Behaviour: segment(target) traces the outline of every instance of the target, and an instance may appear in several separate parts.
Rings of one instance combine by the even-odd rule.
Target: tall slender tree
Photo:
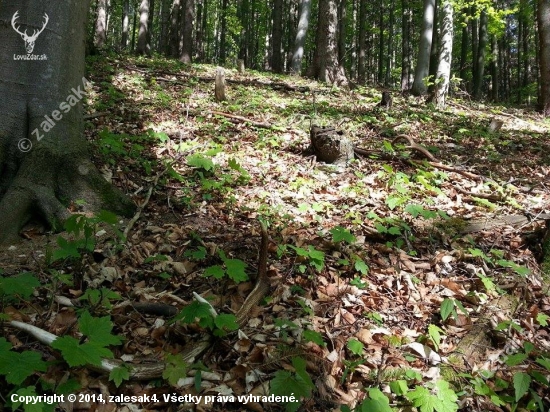
[[[184,63],[189,63],[192,61],[193,45],[193,25],[195,17],[195,0],[185,0],[185,3],[183,11],[183,23],[181,33],[181,51],[179,60]]]
[[[435,0],[424,0],[423,13],[422,27],[419,45],[418,57],[413,85],[411,91],[415,95],[421,96],[427,92],[427,87],[424,79],[429,76],[430,57],[433,34],[433,30],[435,7]]]
[[[539,56],[540,75],[541,81],[540,101],[539,103],[542,109],[543,114],[546,118],[550,116],[550,0],[538,0],[538,11],[537,15],[539,38],[540,51]]]
[[[106,43],[107,35],[107,7],[106,0],[97,0],[97,13],[95,27],[95,32],[94,45],[97,49],[101,49],[105,47]]]
[[[439,25],[441,31],[440,38],[440,45],[438,66],[434,88],[434,96],[436,105],[439,109],[443,109],[445,106],[450,83],[451,66],[452,60],[453,36],[453,9],[452,0],[444,0],[440,12],[440,17],[441,19]]]
[[[473,96],[477,99],[481,98],[485,65],[486,48],[488,41],[488,19],[486,10],[482,10],[480,14],[479,23],[479,29],[477,49],[475,66],[475,70],[473,74]]]
[[[294,50],[292,58],[291,69],[291,73],[296,75],[300,74],[301,70],[302,61],[304,54],[304,46],[306,41],[306,37],[309,24],[311,5],[311,0],[302,0],[300,4],[300,15],[298,23],[298,27],[294,44]]]
[[[145,54],[147,55],[151,55],[151,49],[149,29],[150,29],[149,22],[150,0],[142,0],[140,6],[139,12],[140,18],[138,39],[136,52],[141,55]]]
[[[273,5],[273,14],[272,37],[272,43],[271,66],[272,70],[276,73],[281,73],[283,70],[282,41],[283,39],[283,10],[284,0],[274,0]]]

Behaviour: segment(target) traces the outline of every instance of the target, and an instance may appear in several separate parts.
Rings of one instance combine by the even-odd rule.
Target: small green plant
[[[307,398],[311,397],[312,391],[315,387],[315,386],[306,370],[306,360],[300,357],[292,357],[292,365],[295,371],[280,370],[274,373],[274,377],[270,383],[270,390],[271,394],[278,396],[294,397],[295,402],[289,402],[285,404],[285,410],[288,412],[294,412],[298,410],[301,404],[300,400],[303,398]]]
[[[459,309],[464,315],[468,316],[468,313],[460,301],[450,298],[445,298],[442,303],[440,309],[440,314],[443,321],[447,320],[450,315],[455,321],[458,317],[457,309]]]
[[[229,332],[237,330],[239,326],[237,324],[235,315],[231,314],[220,314],[214,315],[212,312],[211,306],[207,303],[196,301],[193,302],[181,310],[179,314],[171,322],[180,321],[187,324],[197,323],[202,327],[211,330],[215,336],[225,336]]]

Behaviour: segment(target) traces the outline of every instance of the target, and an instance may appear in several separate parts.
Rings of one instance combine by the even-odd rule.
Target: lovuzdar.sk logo
[[[35,43],[38,37],[44,30],[49,21],[48,15],[44,12],[44,21],[42,27],[39,29],[34,29],[32,35],[27,34],[27,28],[24,32],[20,30],[20,26],[18,26],[16,22],[19,17],[19,11],[16,11],[12,17],[11,24],[13,28],[23,39],[27,55],[14,55],[14,60],[45,60],[47,56],[43,55],[40,56],[32,54],[35,46]]]

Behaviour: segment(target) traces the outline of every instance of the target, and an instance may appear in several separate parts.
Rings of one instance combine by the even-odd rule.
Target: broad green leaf
[[[364,400],[361,405],[361,412],[393,412],[389,404],[389,400],[378,388],[373,388],[369,390],[369,399]]]
[[[347,344],[348,347],[351,352],[356,355],[361,355],[363,351],[364,347],[363,343],[362,343],[356,339],[350,339]]]
[[[83,334],[87,336],[90,341],[99,346],[118,345],[122,343],[121,337],[112,334],[113,324],[108,316],[97,318],[92,317],[88,311],[86,311],[80,316],[79,323],[79,329]]]
[[[226,272],[230,279],[238,283],[241,282],[246,281],[248,278],[247,274],[245,273],[246,263],[239,259],[225,259],[224,262],[226,266]]]
[[[444,322],[455,309],[454,299],[445,298],[441,305],[440,312],[440,313],[443,320]]]
[[[38,352],[30,351],[25,351],[20,353],[11,351],[3,352],[3,349],[7,346],[3,344],[2,352],[0,352],[0,375],[4,375],[7,382],[11,384],[18,385],[24,382],[26,378],[30,376],[36,371],[45,372],[47,369],[47,364],[42,360],[41,356]]]
[[[212,276],[217,279],[221,279],[225,276],[225,271],[222,266],[218,265],[214,265],[205,269],[204,274],[207,277]]]
[[[37,277],[33,274],[29,272],[26,272],[14,277],[6,277],[0,278],[0,295],[16,296],[24,300],[28,300],[33,293],[35,288],[39,287],[41,285]]]
[[[162,377],[168,381],[171,385],[175,386],[179,380],[187,376],[188,366],[187,362],[183,359],[181,355],[175,355],[167,354],[165,357],[166,366],[163,372]]]
[[[173,321],[182,320],[182,322],[189,324],[195,322],[196,319],[202,319],[206,318],[211,319],[213,324],[212,314],[210,312],[210,308],[208,304],[199,302],[195,300],[190,304],[181,310],[179,314],[173,319]]]
[[[303,335],[302,335],[305,341],[310,341],[320,346],[325,346],[325,342],[323,340],[322,336],[319,332],[307,329],[303,331]]]
[[[129,380],[130,376],[128,368],[125,366],[120,366],[115,368],[110,372],[109,376],[109,380],[113,381],[118,389],[119,385],[120,386],[123,381],[128,380]]]
[[[508,355],[505,361],[506,365],[511,366],[515,366],[520,364],[529,357],[528,356],[528,355],[524,353],[516,353],[518,354]]]
[[[337,226],[330,230],[330,232],[333,237],[333,241],[335,242],[339,242],[344,241],[350,244],[354,243],[356,240],[355,236],[348,230],[340,226]]]
[[[214,320],[214,322],[217,328],[224,330],[229,331],[237,330],[240,326],[237,324],[235,315],[231,314],[219,314]]]
[[[195,155],[188,156],[187,159],[187,164],[192,167],[194,167],[208,171],[212,170],[214,168],[214,164],[211,159],[199,154],[193,154]]]
[[[94,344],[90,342],[80,344],[78,340],[69,336],[56,338],[51,345],[54,348],[60,351],[67,364],[72,367],[81,366],[88,364],[98,366],[101,364],[102,358],[113,358],[113,353],[106,348]]]
[[[515,399],[517,403],[528,391],[531,382],[531,378],[528,374],[521,372],[516,372],[513,377],[513,382],[515,393]]]
[[[408,388],[407,381],[405,380],[396,380],[389,383],[390,388],[393,393],[397,395],[401,396],[407,393],[408,392]]]
[[[306,360],[300,357],[293,357],[292,360],[292,365],[294,366],[296,373],[297,377],[301,378],[302,379],[304,383],[308,385],[310,389],[314,389],[315,387],[309,375],[306,370],[307,363]]]
[[[411,204],[410,204],[405,207],[405,212],[406,212],[412,215],[412,217],[416,218],[417,217],[424,211],[424,209],[421,205]]]
[[[355,270],[356,270],[362,274],[365,275],[367,275],[369,271],[369,267],[363,260],[359,259],[358,259],[356,260],[355,261]]]

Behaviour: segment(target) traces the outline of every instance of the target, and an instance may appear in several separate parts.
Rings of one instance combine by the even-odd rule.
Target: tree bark
[[[97,5],[97,14],[95,26],[94,46],[99,50],[105,47],[106,42],[107,16],[106,4],[106,0],[98,0]]]
[[[192,59],[193,47],[193,26],[195,15],[195,0],[185,0],[184,13],[184,19],[182,29],[182,33],[181,44],[182,44],[180,57],[179,60],[183,63],[191,63]]]
[[[313,77],[321,81],[339,86],[347,86],[348,81],[343,68],[338,62],[337,22],[337,10],[335,0],[319,0],[319,14],[316,41],[316,47],[313,61],[309,71]]]
[[[444,109],[449,88],[452,58],[453,36],[453,8],[451,0],[444,0],[442,7],[440,11],[441,17],[440,30],[441,28],[439,59],[435,85],[434,89],[435,101],[436,106],[440,109]]]
[[[389,87],[392,80],[392,72],[394,61],[394,39],[395,11],[395,0],[391,0],[389,13],[388,34],[388,50],[386,58],[386,61],[384,85],[385,87]]]
[[[466,91],[467,89],[467,67],[466,65],[468,53],[468,46],[469,38],[468,27],[466,24],[462,27],[461,42],[461,48],[459,68],[459,75],[463,86]],[[464,9],[463,12],[464,14]]]
[[[221,64],[225,64],[226,58],[226,43],[227,21],[227,14],[228,0],[222,0],[221,21],[220,37],[219,48],[219,59]]]
[[[359,26],[358,47],[358,80],[359,84],[364,84],[366,80],[367,58],[367,31],[366,27],[367,23],[366,19],[367,17],[367,0],[360,0],[359,11],[359,18],[358,22]]]
[[[491,66],[491,73],[492,95],[492,100],[495,102],[499,100],[499,59],[498,44],[497,39],[495,33],[491,37],[491,51],[492,55]]]
[[[338,5],[338,61],[341,66],[344,66],[345,54],[346,50],[347,24],[347,7],[346,0],[339,0]]]
[[[401,71],[401,90],[405,91],[409,90],[411,86],[410,82],[411,74],[411,44],[410,37],[411,31],[410,31],[412,16],[412,10],[410,9],[409,0],[401,0],[402,14],[402,33],[401,31],[402,39],[402,48]]]
[[[140,6],[139,12],[140,16],[139,30],[137,46],[136,52],[140,55],[151,55],[151,46],[149,40],[149,20],[150,4],[150,0],[142,0]]]
[[[273,15],[272,38],[272,50],[271,67],[274,73],[282,73],[283,69],[283,60],[281,52],[282,47],[283,27],[283,21],[282,17],[283,11],[283,0],[274,0],[273,7]]]
[[[539,60],[541,84],[541,101],[539,102],[542,108],[543,115],[546,117],[550,116],[550,0],[538,0],[538,14],[537,14],[539,38],[540,49]]]
[[[424,10],[421,35],[419,43],[419,49],[414,81],[411,91],[413,94],[418,96],[423,95],[427,92],[427,87],[424,80],[429,74],[430,57],[433,32],[433,28],[435,8],[435,0],[424,0]]]
[[[124,0],[123,5],[122,28],[122,32],[121,47],[123,50],[127,48],[128,44],[129,36],[129,17],[130,1],[128,0]]]
[[[295,75],[299,75],[301,72],[302,59],[304,54],[304,47],[306,39],[307,30],[309,25],[309,21],[311,5],[311,0],[302,0],[300,7],[300,14],[296,36],[294,46],[294,52],[292,58],[291,70],[291,74]]]
[[[38,1],[5,0],[0,9],[0,21],[9,22],[17,10],[30,27],[40,27],[46,13],[51,20],[37,40],[34,53],[47,55],[47,60],[33,61],[14,59],[14,55],[26,54],[21,37],[8,25],[0,25],[0,36],[3,46],[0,50],[0,109],[3,115],[0,119],[0,244],[16,238],[21,228],[31,219],[40,218],[55,229],[61,228],[62,223],[69,215],[68,204],[83,199],[88,210],[108,209],[124,215],[132,214],[135,207],[131,202],[105,180],[90,161],[83,132],[83,117],[81,101],[85,94],[84,79],[85,28],[89,2],[82,0],[51,0],[46,3]]]
[[[170,38],[169,45],[170,51],[169,53],[170,57],[178,58],[180,52],[179,48],[180,40],[180,30],[179,19],[181,3],[181,0],[173,0],[171,9],[170,26]]]
[[[159,44],[159,52],[167,57],[169,54],[169,42],[170,20],[170,10],[171,4],[170,0],[162,0],[161,9],[161,25]]]
[[[487,23],[487,12],[484,10],[482,10],[480,15],[479,26],[479,31],[477,51],[477,61],[475,66],[475,70],[473,78],[473,96],[477,99],[481,98],[482,89],[485,64],[485,60],[486,48],[488,40]]]

